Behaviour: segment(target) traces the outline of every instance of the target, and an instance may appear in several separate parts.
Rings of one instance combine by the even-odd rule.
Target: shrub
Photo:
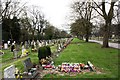
[[[43,46],[45,47],[40,47],[38,50],[38,57],[40,61],[42,58],[47,58],[45,57],[51,56],[51,50],[49,46]]]
[[[47,52],[47,56],[51,56],[51,50],[49,46],[46,46]]]

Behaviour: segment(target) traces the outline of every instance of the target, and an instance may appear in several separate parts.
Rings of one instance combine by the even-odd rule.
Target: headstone
[[[25,70],[28,71],[33,67],[33,65],[30,58],[26,58],[28,59],[24,60],[23,64],[24,63]]]
[[[29,42],[25,41],[25,48],[28,49],[29,47],[28,43]]]
[[[10,47],[10,43],[11,44],[9,40],[8,42],[7,42],[9,47]]]
[[[42,47],[42,43],[38,42],[40,43],[38,43],[39,47]]]
[[[36,43],[37,48],[39,48],[39,43],[40,43],[38,39]]]
[[[30,40],[28,40],[28,44],[30,47]]]
[[[18,51],[15,49],[13,50],[14,58],[17,59],[17,57]]]
[[[6,43],[4,43],[4,49],[8,49],[8,44]]]
[[[15,48],[15,45],[13,43],[11,47],[11,51],[12,53]]]
[[[34,47],[34,40],[32,40],[31,45],[32,50]]]
[[[8,44],[10,44],[10,41],[8,41]]]
[[[47,40],[45,43],[46,47],[48,44]]]
[[[34,40],[34,49],[36,49],[36,42]]]
[[[24,48],[24,44],[22,47],[22,52],[21,57],[27,56],[28,55],[28,51]]]
[[[15,66],[13,65],[10,66],[4,69],[4,77],[5,79],[3,80],[9,80],[6,78],[10,78],[15,79]]]
[[[39,71],[37,71],[37,68],[32,68],[34,67],[30,59],[31,58],[27,58],[27,59],[23,61],[25,69],[27,72],[28,73],[27,78],[31,79],[29,80],[34,80],[30,78],[36,78],[37,78],[37,74],[39,77],[38,73],[39,75]],[[24,77],[24,76],[23,75],[23,77]],[[26,79],[25,78],[25,80],[26,80]],[[35,80],[36,80],[37,79],[35,79]]]
[[[17,42],[14,41],[13,43],[15,44]]]
[[[42,42],[42,46],[44,46],[45,45],[43,40]]]
[[[16,45],[15,49],[18,51],[20,50],[20,45]]]

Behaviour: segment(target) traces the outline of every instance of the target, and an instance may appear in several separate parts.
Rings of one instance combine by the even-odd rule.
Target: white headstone
[[[13,43],[15,44],[17,42],[14,41]]]
[[[25,48],[22,48],[22,52],[21,57],[23,57],[27,55],[26,50]]]
[[[39,42],[39,47],[42,47],[42,43]]]
[[[8,49],[8,44],[6,43],[4,43],[4,49]]]
[[[8,44],[10,44],[10,41],[8,41]]]
[[[47,47],[48,43],[48,42],[46,41],[45,43]]]
[[[10,66],[4,69],[4,78],[15,78],[15,66],[13,65]]]
[[[44,46],[44,42],[42,40],[42,46]]]

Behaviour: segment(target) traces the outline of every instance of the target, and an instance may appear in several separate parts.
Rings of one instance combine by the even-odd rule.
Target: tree
[[[72,7],[72,8],[75,12],[77,14],[78,22],[79,20],[82,26],[81,28],[83,28],[82,32],[84,30],[85,32],[84,33],[86,40],[87,43],[90,35],[91,24],[90,21],[91,20],[92,10],[93,10],[91,6],[93,5],[92,2],[87,2],[89,1],[83,2],[78,1],[74,3]],[[78,33],[80,32],[77,32],[77,35],[80,35]],[[77,21],[76,23],[78,23]],[[78,24],[78,26],[79,26],[79,25]],[[77,27],[77,26],[76,25],[76,27]],[[85,27],[86,28],[84,28],[84,27]]]
[[[45,25],[46,20],[44,19],[44,15],[42,13],[38,8],[39,7],[33,6],[32,5],[32,10],[30,10],[31,18],[30,16],[32,27],[33,32],[32,30],[33,38],[34,39],[35,34],[38,34],[38,39],[41,34],[43,37],[43,33]]]
[[[50,41],[53,37],[54,33],[54,26],[49,26],[47,27],[46,27],[44,31],[45,33],[45,38],[49,40],[50,38]]]
[[[10,39],[15,40],[19,40],[20,34],[20,28],[18,16],[19,16],[25,5],[24,3],[21,7],[21,3],[20,5],[19,1],[9,0],[4,0],[4,1],[1,6],[2,7],[1,11],[2,19],[2,25],[3,39],[8,40]],[[5,35],[7,36],[4,36]]]
[[[78,19],[73,23],[71,25],[71,32],[76,35],[80,38],[83,39],[84,36],[87,36],[91,34],[92,28],[92,23],[91,23],[86,20],[82,19]],[[88,37],[86,37],[86,43],[88,41]],[[83,24],[84,20],[86,23],[87,24]],[[87,25],[88,23],[89,25],[90,26]]]
[[[61,38],[65,38],[68,37],[68,33],[66,31],[62,30],[61,33]]]
[[[27,3],[22,4],[17,0],[5,0],[3,1],[1,7],[2,5],[1,15],[2,13],[2,18],[12,18],[14,16],[19,16],[25,7],[25,4]]]
[[[102,47],[109,47],[109,45],[108,45],[108,40],[109,40],[110,25],[111,26],[111,22],[113,18],[113,15],[114,15],[114,6],[117,0],[111,0],[111,3],[110,3],[110,8],[108,12],[108,15],[106,11],[106,9],[105,9],[106,3],[105,0],[102,0],[102,2],[101,5],[102,7],[100,7],[100,5],[99,5],[95,2],[94,3],[97,6],[97,8],[93,6],[94,10],[96,10],[100,16],[101,15],[104,19],[105,20],[105,25],[103,29],[104,34],[103,34],[103,46]],[[98,9],[100,10],[99,12]],[[100,11],[101,11],[101,12]]]
[[[13,17],[13,19],[3,19],[2,24],[2,34],[3,32],[2,36],[4,36],[2,38],[6,41],[10,39],[12,40],[19,41],[20,35],[21,34],[20,31],[19,19],[16,18],[18,17]]]

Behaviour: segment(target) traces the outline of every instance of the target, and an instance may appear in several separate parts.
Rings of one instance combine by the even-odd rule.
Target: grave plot
[[[39,77],[39,72],[38,72],[38,69],[39,69],[38,65],[34,65],[31,61],[31,59],[30,58],[28,58],[22,62],[24,63],[24,68],[25,68],[25,70],[22,75],[23,78],[36,78],[37,77],[38,78],[39,77],[39,78],[41,78]],[[37,76],[38,76],[38,77]]]
[[[88,64],[78,63],[65,63],[65,62],[60,65],[56,66],[54,66],[54,64],[45,65],[43,66],[44,68],[41,73],[42,73],[41,76],[41,77],[45,77],[44,76],[49,74],[54,75],[63,76],[67,75],[72,76],[77,76],[79,74],[91,73],[98,74],[104,74],[96,68],[89,60],[87,63]]]

